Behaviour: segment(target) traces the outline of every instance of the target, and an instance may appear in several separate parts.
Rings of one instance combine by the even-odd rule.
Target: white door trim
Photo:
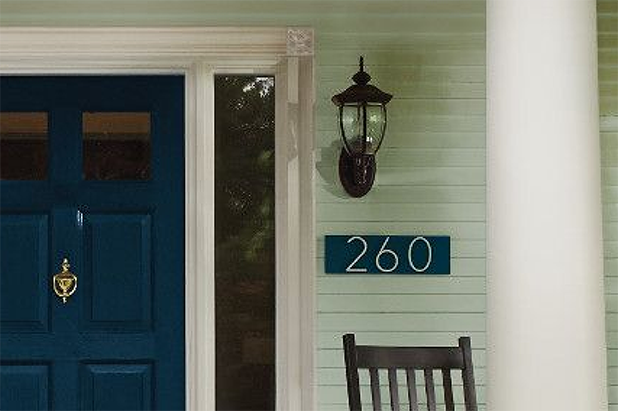
[[[110,74],[181,73],[185,74],[186,118],[185,143],[186,211],[185,241],[186,309],[186,404],[189,410],[215,410],[214,229],[214,74],[219,72],[274,73],[276,78],[276,172],[277,296],[277,410],[316,410],[314,375],[314,280],[315,272],[313,122],[314,90],[313,65],[313,30],[305,28],[238,28],[216,27],[182,28],[87,28],[1,27],[0,32],[0,74]]]

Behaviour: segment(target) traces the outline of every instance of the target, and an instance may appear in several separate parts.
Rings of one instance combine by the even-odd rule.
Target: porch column
[[[487,9],[487,382],[487,409],[494,411],[607,410],[605,321],[603,281],[603,261],[596,32],[596,4],[594,0],[488,0]]]

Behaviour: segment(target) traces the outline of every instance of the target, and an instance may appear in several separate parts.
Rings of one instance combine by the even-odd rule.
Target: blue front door
[[[0,78],[0,405],[0,410],[177,410],[185,407],[184,298],[184,80],[183,76],[137,76],[9,77]],[[67,272],[53,285],[53,275],[62,272],[65,258],[65,269],[77,277],[76,284]]]

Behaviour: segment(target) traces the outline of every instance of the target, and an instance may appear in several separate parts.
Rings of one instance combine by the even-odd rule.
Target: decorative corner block
[[[314,31],[310,28],[288,28],[287,35],[287,56],[310,56],[314,55]]]

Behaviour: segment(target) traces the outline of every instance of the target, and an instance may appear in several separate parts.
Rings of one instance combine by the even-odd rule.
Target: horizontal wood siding
[[[319,410],[346,410],[347,401],[341,342],[342,333],[355,332],[358,344],[415,345],[456,345],[458,335],[472,336],[479,399],[483,410],[485,395],[485,21],[484,7],[470,5],[465,14],[448,9],[435,12],[405,13],[399,16],[370,14],[376,31],[352,33],[350,27],[343,33],[336,27],[318,31],[317,72],[318,95],[317,122],[319,151],[317,164],[318,268],[318,358]],[[376,85],[396,96],[389,105],[389,120],[386,138],[377,159],[378,168],[375,187],[363,200],[352,199],[343,193],[338,180],[336,164],[340,149],[335,112],[328,98],[347,86],[361,53]],[[452,236],[452,275],[444,277],[418,276],[338,276],[324,274],[324,234],[439,234]],[[362,398],[368,402],[370,389],[368,375],[361,373]],[[367,21],[365,10],[352,8],[350,21]],[[463,404],[461,381],[455,379],[455,403]],[[388,379],[383,376],[382,401],[388,402]],[[437,378],[436,394],[443,403],[441,380]],[[418,377],[420,402],[425,402],[420,373]],[[403,19],[410,22],[404,29],[397,24]],[[407,398],[403,384],[400,388],[400,398]]]
[[[597,2],[598,20],[599,76],[601,128],[602,174],[605,269],[606,314],[608,357],[608,384],[609,406],[610,411],[618,411],[618,0],[600,0]]]
[[[143,26],[168,25],[307,25],[316,28],[317,132],[317,157],[316,172],[318,265],[317,280],[318,401],[320,410],[346,410],[346,400],[341,337],[345,332],[357,332],[359,343],[413,345],[455,344],[459,335],[471,335],[481,410],[485,395],[485,2],[473,0],[185,0],[167,1],[121,0],[99,1],[67,0],[1,0],[0,5],[0,25],[44,25],[49,26],[120,25]],[[608,367],[610,410],[618,411],[618,190],[618,0],[598,0],[600,105],[601,109],[607,319]],[[377,85],[396,96],[389,106],[389,125],[386,139],[378,159],[378,173],[375,188],[360,201],[344,195],[337,179],[336,161],[340,147],[331,96],[348,85],[359,55],[365,55],[367,68]],[[451,235],[453,244],[452,276],[445,277],[338,277],[323,274],[323,235],[338,233],[414,234],[418,233]]]

